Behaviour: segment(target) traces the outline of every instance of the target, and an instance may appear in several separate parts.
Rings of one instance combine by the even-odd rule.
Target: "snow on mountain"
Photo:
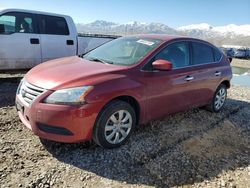
[[[133,21],[131,21],[124,24],[125,25],[147,25],[147,23],[145,22]]]
[[[154,23],[156,22],[148,23],[135,21],[131,21],[123,24],[119,23],[110,22],[102,20],[98,20],[92,23],[84,24],[77,24],[77,28],[78,32],[83,33],[105,34],[120,35],[126,35],[146,33],[180,35],[190,36],[192,37],[204,39],[208,40],[214,43],[223,44],[229,44],[250,45],[250,24],[244,25],[238,25],[232,24],[224,26],[213,26],[206,23],[187,25],[189,26],[183,26],[176,29],[169,27],[165,24],[161,23]]]
[[[150,33],[156,33],[161,34],[159,33],[174,34],[178,34],[178,33],[175,29],[171,28],[164,24],[160,23],[147,23],[143,22],[133,21],[127,23],[121,24],[110,22],[105,21],[101,20],[97,20],[97,21],[91,23],[85,24],[77,24],[78,33],[79,32],[87,33],[108,34],[112,34],[125,35],[129,34]]]
[[[229,24],[231,25],[224,26],[214,27],[214,30],[222,34],[233,33],[235,35],[250,36],[250,24],[248,25],[241,25]]]
[[[194,36],[198,35],[198,36],[215,37],[230,37],[230,38],[238,36],[250,36],[250,24],[246,25],[238,25],[232,24],[224,26],[218,26],[214,27],[208,24],[204,23],[200,24],[194,24],[177,28],[177,31],[189,35]]]
[[[97,20],[91,23],[85,24],[86,27],[97,27],[95,28],[102,27],[106,27],[115,26],[119,25],[119,24],[112,22],[110,22],[102,20]]]
[[[178,28],[176,29],[180,31],[193,30],[195,29],[200,30],[211,30],[213,27],[210,25],[206,23],[202,23],[200,24],[195,24],[184,26]]]

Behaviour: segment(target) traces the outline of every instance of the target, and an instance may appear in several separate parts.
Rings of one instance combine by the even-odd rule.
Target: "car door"
[[[197,71],[194,67],[190,66],[190,46],[189,42],[185,41],[179,41],[168,45],[165,48],[155,55],[149,63],[151,65],[155,60],[162,59],[170,61],[173,65],[173,70],[169,71],[165,71],[153,70],[153,68],[149,66],[144,71],[144,77],[146,88],[147,99],[146,112],[146,116],[147,120],[150,120],[162,117],[167,114],[173,113],[191,108],[195,106],[196,100],[199,96],[200,93],[199,88],[202,84],[199,79],[196,79]]]
[[[225,68],[223,64],[219,63],[222,57],[222,54],[212,46],[206,43],[198,41],[192,41],[191,44],[192,54],[192,58],[191,65],[196,72],[195,72],[194,76],[196,80],[200,83],[198,87],[199,87],[199,90],[197,90],[199,95],[194,102],[196,106],[201,106],[210,103],[214,95],[215,91],[220,83],[222,78],[223,72],[224,74]]]
[[[45,15],[39,15],[38,17],[39,21],[41,38],[42,56],[42,60],[43,62],[49,60],[58,58],[63,57],[76,55],[76,49],[77,44],[76,37],[76,33],[70,32],[70,30],[66,20],[64,17]]]
[[[13,69],[23,69],[30,68],[40,63],[41,63],[41,55],[40,36],[38,33],[36,20],[34,15],[29,13],[21,12],[6,12],[0,16],[0,70]]]

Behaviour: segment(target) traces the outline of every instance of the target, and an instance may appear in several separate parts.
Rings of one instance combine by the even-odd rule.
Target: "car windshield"
[[[105,44],[91,51],[82,57],[85,59],[96,61],[104,63],[107,63],[119,65],[123,65],[127,66],[136,64],[150,52],[160,45],[159,44],[163,41],[156,39],[141,38],[135,37],[121,37]]]

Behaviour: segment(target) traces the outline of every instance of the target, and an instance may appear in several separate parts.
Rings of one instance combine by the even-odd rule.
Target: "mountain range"
[[[86,24],[80,23],[76,24],[78,32],[81,33],[107,34],[116,35],[127,35],[144,33],[146,34],[150,33],[159,34],[163,34],[178,35],[189,36],[204,39],[216,44],[217,45],[221,45],[225,44],[230,45],[235,45],[250,46],[250,24],[242,25],[238,25],[232,24],[224,26],[213,26],[206,23],[196,24],[184,26],[175,29],[170,27],[165,24],[152,22],[153,23],[147,23],[135,21],[130,22],[122,24],[101,20],[98,20],[91,23]]]

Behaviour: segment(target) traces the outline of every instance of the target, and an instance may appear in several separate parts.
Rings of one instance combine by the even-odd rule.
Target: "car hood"
[[[107,78],[107,73],[109,78],[115,75],[120,74],[116,72],[119,71],[124,70],[128,68],[124,66],[113,65],[90,61],[74,56],[75,57],[62,58],[46,62],[39,65],[30,70],[25,76],[25,80],[34,85],[45,89],[54,90],[60,88],[60,89],[64,88],[75,87],[83,85],[89,85],[94,84],[97,80],[99,81]]]

